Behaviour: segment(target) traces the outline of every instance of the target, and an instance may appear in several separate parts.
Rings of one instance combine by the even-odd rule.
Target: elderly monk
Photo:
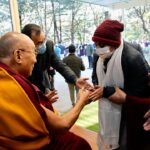
[[[89,91],[84,89],[80,89],[78,102],[73,109],[62,117],[54,114],[52,106],[49,100],[42,94],[38,88],[30,83],[26,78],[32,74],[32,70],[36,61],[36,53],[35,46],[31,39],[25,35],[20,33],[10,32],[2,36],[0,40],[0,111],[1,109],[0,118],[0,149],[29,150],[37,150],[41,149],[48,150],[46,149],[53,150],[91,150],[91,148],[85,140],[78,136],[68,131],[76,121],[81,111],[85,105],[89,103],[88,96],[89,98]]]

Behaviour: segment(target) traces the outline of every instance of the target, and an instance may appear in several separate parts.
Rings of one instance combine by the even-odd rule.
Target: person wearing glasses
[[[145,144],[141,142],[136,142],[136,144],[132,142],[133,138],[129,138],[131,134],[135,135],[134,132],[134,127],[129,135],[128,128],[128,121],[127,121],[130,116],[126,115],[126,111],[128,111],[128,107],[126,107],[126,95],[130,96],[134,96],[143,98],[145,97],[149,97],[148,74],[148,68],[144,58],[135,48],[123,40],[120,33],[124,30],[124,25],[120,22],[116,20],[109,20],[109,19],[102,22],[96,29],[92,38],[95,43],[96,47],[96,53],[99,57],[95,63],[96,67],[95,73],[96,71],[96,78],[98,79],[98,83],[99,84],[95,86],[95,90],[91,93],[89,98],[93,100],[99,100],[99,118],[100,130],[99,132],[102,140],[98,139],[100,149],[104,149],[131,150],[134,146],[134,149],[139,148],[143,150],[142,146]],[[139,135],[136,139],[142,139]],[[97,81],[94,81],[96,85]]]
[[[43,93],[26,78],[31,75],[33,69],[36,62],[36,55],[35,46],[32,40],[27,36],[23,34],[15,32],[10,32],[3,35],[0,39],[0,111],[1,109],[0,118],[1,118],[0,125],[0,149],[12,149],[37,150],[41,149],[48,150],[52,149],[53,150],[84,150],[91,150],[91,148],[87,141],[80,137],[68,131],[73,125],[77,119],[81,111],[85,105],[89,103],[89,99],[88,98],[90,91],[83,88],[80,90],[78,102],[74,108],[69,112],[62,117],[55,114],[51,103]]]
[[[45,92],[45,87],[42,82],[43,82],[43,71],[44,71],[49,68],[52,67],[57,71],[68,81],[76,85],[81,88],[81,87],[86,86],[84,85],[90,86],[87,82],[88,78],[78,78],[72,70],[64,63],[58,58],[54,51],[54,49],[50,49],[50,44],[49,46],[50,41],[48,40],[46,40],[45,35],[40,26],[39,26],[35,24],[28,24],[24,26],[22,30],[22,33],[25,34],[31,38],[34,43],[36,48],[37,48],[38,52],[37,58],[37,62],[34,67],[32,74],[29,78],[30,81],[40,88],[41,91]],[[49,54],[49,55],[46,56],[46,50]]]

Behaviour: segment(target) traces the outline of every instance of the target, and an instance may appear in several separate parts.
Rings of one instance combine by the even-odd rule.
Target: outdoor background
[[[134,7],[126,9],[113,9],[97,5],[86,3],[81,2],[81,0],[17,0],[18,4],[20,22],[21,30],[27,23],[34,23],[40,25],[46,34],[47,38],[53,40],[55,44],[60,43],[66,47],[72,43],[76,45],[77,49],[82,45],[89,43],[92,43],[91,39],[96,27],[106,19],[113,19],[121,21],[124,25],[124,31],[122,34],[124,40],[134,43],[134,42],[140,44],[143,50],[144,56],[150,64],[150,5]],[[68,88],[63,77],[58,73],[56,73],[55,78],[55,85],[60,97],[58,101],[54,105],[60,112],[62,114],[68,111],[72,107],[69,96]],[[98,119],[97,115],[98,107],[98,103],[96,102],[85,107],[78,120],[77,124],[96,131],[98,130]],[[9,2],[12,0],[0,0],[0,36],[1,36],[7,32],[12,31],[12,21],[10,11],[10,7]],[[85,76],[91,78],[91,74],[92,70],[86,68],[86,71],[82,72],[82,76]],[[87,57],[83,54],[82,58],[85,63],[87,68]]]

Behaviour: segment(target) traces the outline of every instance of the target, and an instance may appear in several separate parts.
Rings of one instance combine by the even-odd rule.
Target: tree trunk
[[[74,6],[74,2],[72,5],[72,14],[71,19],[72,17],[71,22],[71,43],[74,44],[74,23],[75,15],[74,8],[75,10]]]
[[[44,15],[45,23],[44,21],[45,30],[45,34],[47,31],[47,9],[46,0],[45,1],[45,8]],[[46,36],[47,36],[47,35],[46,34]]]
[[[138,17],[139,17],[142,22],[142,27],[145,32],[150,36],[150,31],[147,29],[144,18],[145,10],[145,6],[143,10],[142,10],[141,6],[140,8],[136,8],[134,7],[135,12]]]
[[[60,5],[60,1],[59,3],[59,28],[60,32],[59,37],[60,37],[59,41],[61,44],[62,40],[62,29],[61,18]]]
[[[55,11],[55,9],[53,0],[51,0],[52,6],[53,17],[54,23],[54,43],[58,43],[59,41],[59,35],[57,25]],[[55,36],[56,36],[56,37],[55,38]]]
[[[40,25],[43,30],[43,25],[42,18],[40,14],[39,9],[38,2],[36,0],[36,4],[37,6],[36,8],[37,14],[38,17],[39,15]]]

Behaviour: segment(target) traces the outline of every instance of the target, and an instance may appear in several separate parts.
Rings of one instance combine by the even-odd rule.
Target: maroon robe
[[[52,111],[54,111],[50,101],[49,100],[37,87],[32,85],[27,79],[11,70],[9,67],[4,64],[0,62],[0,67],[4,68],[11,76],[13,76],[16,80],[22,87],[27,94],[33,104],[43,119],[48,130],[50,134],[51,141],[49,145],[45,145],[44,150],[91,150],[91,148],[87,141],[80,137],[68,131],[64,133],[60,134],[55,134],[55,131],[51,130],[48,124],[48,119],[45,112],[41,106],[40,105],[41,103]]]
[[[150,98],[142,98],[131,96],[127,96],[127,100],[125,106],[125,110],[126,110],[125,114],[127,119],[127,150],[150,150],[150,131],[145,131],[143,127],[143,123],[144,124],[146,120],[144,117],[145,113],[150,109]]]

